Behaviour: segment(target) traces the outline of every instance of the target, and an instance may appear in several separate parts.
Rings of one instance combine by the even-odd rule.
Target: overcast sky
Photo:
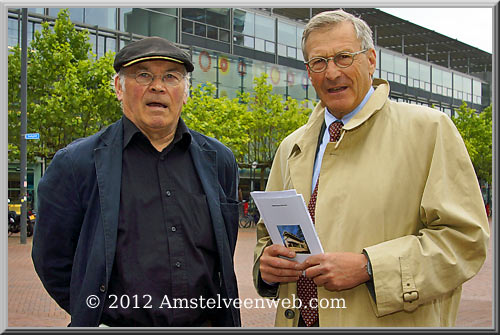
[[[493,39],[492,32],[492,8],[378,8],[381,10],[424,27],[478,48],[487,52],[492,52],[492,43]]]

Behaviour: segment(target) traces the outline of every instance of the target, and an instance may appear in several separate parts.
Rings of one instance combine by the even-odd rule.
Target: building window
[[[154,11],[150,9],[132,8],[120,8],[120,24],[121,30],[127,32],[145,36],[157,36],[162,37],[173,42],[177,42],[177,18],[173,16],[160,12]]]
[[[84,8],[67,8],[69,11],[69,17],[72,22],[84,23]],[[65,9],[63,8],[49,8],[49,16],[57,17],[60,10]]]
[[[300,50],[301,40],[303,29],[293,24],[288,23],[278,20],[278,53],[280,56],[284,56],[295,59],[303,60]]]
[[[234,12],[234,20],[233,25],[234,33],[233,40],[236,45],[243,46],[264,52],[275,53],[275,19],[268,17],[237,9]],[[279,52],[281,52],[283,56],[287,56],[287,50],[278,45]]]
[[[210,8],[206,9],[196,8],[185,8],[182,12],[183,21],[182,28],[183,33],[193,34],[199,36],[221,41],[229,44],[230,9],[226,8]],[[192,26],[194,23],[194,30]]]
[[[275,19],[272,18],[259,15],[255,15],[255,37],[260,38],[271,41],[271,42],[275,42]]]
[[[248,12],[242,10],[236,9],[234,12],[234,17],[233,28],[234,32],[240,33],[246,35],[254,36],[254,21],[255,15],[254,13]]]
[[[189,34],[193,34],[194,32],[194,22],[186,20],[182,20],[182,31]]]
[[[207,26],[202,24],[196,23],[195,24],[195,29],[194,34],[198,36],[205,37],[206,37],[206,28]]]
[[[103,27],[116,30],[117,26],[116,22],[117,12],[115,8],[85,8],[84,15],[84,22],[88,24],[94,25],[98,25],[99,27]]]
[[[8,21],[8,45],[11,46],[15,46],[19,44],[19,28],[20,30],[18,23],[21,22],[16,19],[9,18]]]

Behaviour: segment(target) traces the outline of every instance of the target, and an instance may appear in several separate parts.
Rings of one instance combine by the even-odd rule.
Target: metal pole
[[[27,132],[27,22],[27,8],[22,8],[22,28],[21,51],[21,81],[20,79],[21,87],[21,118],[20,141],[20,188],[21,212],[20,223],[21,225],[20,244],[26,244],[27,234],[27,196],[26,192],[27,186],[27,142],[25,135]]]

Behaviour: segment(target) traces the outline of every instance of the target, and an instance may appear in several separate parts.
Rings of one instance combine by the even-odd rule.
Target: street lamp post
[[[255,160],[251,165],[250,173],[251,181],[251,191],[254,191],[254,185],[255,169],[257,168],[258,164]]]
[[[255,171],[258,165],[259,164],[255,161],[251,164],[250,169],[250,175],[251,181],[250,190],[251,192],[254,191],[254,183]],[[252,203],[253,205],[253,202]]]

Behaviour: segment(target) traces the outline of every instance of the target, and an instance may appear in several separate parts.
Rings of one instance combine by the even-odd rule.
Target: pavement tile
[[[31,258],[31,238],[27,238],[27,244],[20,245],[19,233],[8,238],[8,327],[66,327],[70,320],[69,315],[56,304],[44,289],[35,272]],[[463,285],[463,293],[456,323],[456,327],[473,328],[492,327],[493,267],[492,241],[491,239],[487,258],[479,273]],[[256,229],[252,228],[240,229],[235,254],[235,263],[241,301],[249,298],[255,306],[256,300],[260,298],[254,289],[252,280],[253,250],[256,240]],[[259,308],[247,308],[241,307],[242,327],[250,328],[273,327],[274,323],[275,308],[271,307]]]

